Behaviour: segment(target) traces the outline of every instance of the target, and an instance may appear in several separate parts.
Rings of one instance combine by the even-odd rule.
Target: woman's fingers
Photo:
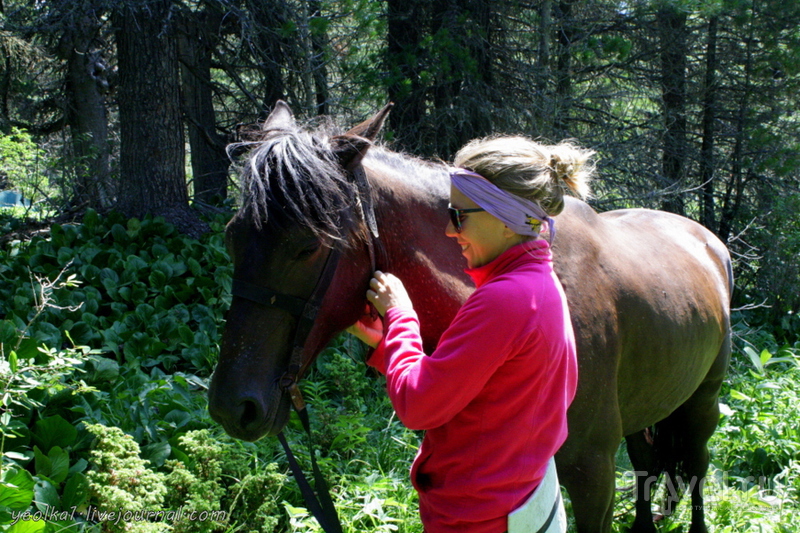
[[[398,306],[403,307],[412,308],[411,302],[406,290],[401,280],[394,275],[376,271],[373,277],[370,281],[370,290],[367,291],[367,298],[376,308],[381,315],[384,315],[387,310]]]

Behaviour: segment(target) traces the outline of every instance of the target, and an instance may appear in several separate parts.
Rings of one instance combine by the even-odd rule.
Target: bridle
[[[342,249],[335,245],[330,248],[320,275],[309,298],[305,299],[276,291],[238,279],[232,279],[232,295],[243,298],[267,307],[281,309],[297,319],[293,337],[292,349],[288,366],[286,371],[279,380],[279,387],[289,394],[293,404],[299,412],[305,405],[297,385],[302,376],[306,363],[303,359],[305,345],[310,334],[328,288],[338,267]],[[371,267],[370,275],[377,269],[377,252],[385,258],[386,254],[379,237],[370,188],[363,166],[359,164],[350,173],[356,182],[359,192],[357,204],[368,231],[366,242],[370,259]]]
[[[292,402],[310,439],[311,434],[307,411],[298,383],[304,372],[306,363],[303,359],[305,347],[328,289],[338,267],[342,252],[339,246],[330,247],[321,272],[308,299],[293,296],[237,279],[232,280],[232,295],[271,308],[276,308],[288,313],[296,319],[291,353],[287,369],[278,381],[280,389],[288,393]],[[326,484],[317,464],[313,450],[310,454],[318,496],[312,489],[289,447],[284,435],[280,432],[278,437],[285,451],[291,468],[309,509],[326,533],[341,533],[342,529]],[[366,243],[370,259],[371,275],[377,268],[377,253],[381,254],[382,264],[386,263],[386,252],[379,238],[370,187],[363,166],[359,163],[350,173],[358,188],[357,205],[368,232]]]

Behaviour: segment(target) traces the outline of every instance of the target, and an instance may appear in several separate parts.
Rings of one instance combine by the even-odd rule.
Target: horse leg
[[[567,490],[571,499],[574,518],[579,533],[606,533],[610,531],[613,518],[615,486],[615,458],[621,437],[621,430],[615,431],[600,427],[591,435],[581,435],[580,439],[568,440],[556,456],[560,482]]]
[[[681,446],[676,450],[685,479],[673,479],[672,487],[668,487],[670,493],[674,487],[676,497],[669,497],[677,503],[680,496],[677,492],[688,486],[691,491],[692,521],[689,533],[706,533],[703,493],[709,461],[707,443],[717,426],[719,419],[718,399],[719,387],[713,383],[703,384],[693,396],[672,415],[672,430],[686,433],[680,438]]]
[[[653,487],[657,485],[659,473],[654,456],[652,439],[648,439],[647,430],[625,436],[628,454],[634,469],[635,478],[635,519],[630,531],[634,533],[656,533],[656,528],[653,521],[651,506]]]
[[[705,379],[691,397],[666,419],[656,425],[656,460],[667,466],[665,470],[673,475],[668,480],[668,509],[674,506],[680,498],[680,492],[688,487],[691,491],[692,519],[689,533],[707,533],[705,522],[703,492],[709,461],[707,443],[719,423],[719,409],[718,396],[728,364],[730,355],[730,341],[726,341]],[[670,453],[662,453],[659,458],[659,440],[671,443],[663,448]],[[677,475],[678,468],[670,467],[670,463],[678,466],[684,477],[680,480]]]

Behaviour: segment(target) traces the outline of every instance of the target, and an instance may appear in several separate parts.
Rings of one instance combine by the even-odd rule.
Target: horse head
[[[242,170],[242,207],[226,228],[226,243],[234,265],[233,297],[222,338],[219,360],[209,388],[209,412],[234,437],[251,441],[280,431],[288,419],[290,400],[288,391],[314,358],[334,335],[356,321],[364,311],[364,297],[370,272],[371,231],[367,222],[371,208],[370,194],[360,166],[389,111],[390,105],[370,119],[341,135],[305,131],[297,125],[288,105],[280,100],[259,131],[236,148],[247,151]]]

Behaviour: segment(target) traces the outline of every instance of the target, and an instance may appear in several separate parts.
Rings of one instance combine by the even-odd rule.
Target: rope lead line
[[[303,496],[307,506],[319,523],[325,533],[342,533],[342,527],[336,510],[331,498],[329,489],[318,466],[312,444],[312,439],[308,411],[304,408],[297,411],[308,437],[308,447],[316,489],[316,493],[312,488],[291,450],[282,431],[278,434],[278,438],[285,451],[290,467]],[[303,401],[295,384],[296,394],[301,397],[299,402]]]

